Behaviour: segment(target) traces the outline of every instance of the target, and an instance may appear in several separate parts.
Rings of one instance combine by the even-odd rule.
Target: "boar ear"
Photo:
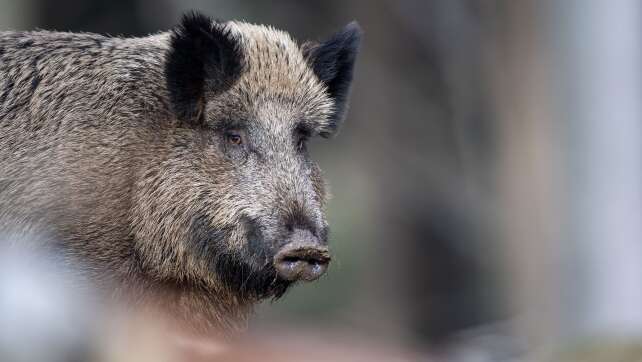
[[[165,69],[166,81],[172,108],[179,119],[189,122],[199,121],[203,116],[207,95],[214,95],[229,89],[238,78],[242,70],[242,57],[238,42],[231,35],[224,25],[196,12],[184,14],[181,23],[171,32],[170,47],[167,54]]]
[[[347,103],[353,76],[353,70],[356,57],[359,47],[362,34],[362,30],[355,20],[347,25],[340,31],[324,42],[317,44],[307,43],[302,45],[302,50],[310,65],[316,75],[327,87],[329,94],[335,103],[335,108],[334,113],[331,119],[330,129],[335,131],[338,126],[345,116],[347,109]]]

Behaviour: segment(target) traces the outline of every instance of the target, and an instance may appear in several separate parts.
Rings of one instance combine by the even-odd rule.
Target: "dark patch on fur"
[[[17,42],[16,47],[20,49],[23,49],[29,47],[33,45],[34,41],[30,39],[28,39],[21,41]]]
[[[10,93],[14,86],[15,85],[13,80],[9,78],[9,80],[5,82],[4,86],[1,93],[0,94],[0,104],[4,104],[6,101]]]
[[[272,263],[273,254],[266,245],[259,227],[256,223],[249,220],[243,220],[247,227],[248,246],[240,250],[233,250],[228,246],[232,228],[224,229],[213,228],[209,219],[201,213],[193,219],[190,235],[191,243],[197,256],[207,261],[220,280],[231,290],[242,298],[260,299],[270,297],[278,298],[286,292],[291,283],[278,277]]]
[[[331,120],[332,122],[330,128],[335,131],[345,116],[347,109],[347,101],[353,76],[354,64],[359,47],[362,34],[362,31],[357,22],[351,22],[328,40],[319,44],[304,44],[302,49],[314,72],[320,80],[326,84],[329,93],[335,103],[335,111]],[[326,133],[321,135],[327,137],[331,133]]]
[[[258,222],[254,220],[247,218],[243,218],[242,223],[246,230],[248,250],[250,254],[255,255],[262,260],[267,260],[267,258],[271,258],[272,254],[269,250],[264,241],[265,239],[264,234]]]
[[[328,226],[325,226],[319,231],[317,236],[323,244],[327,244],[330,230]]]
[[[290,204],[287,208],[287,212],[284,216],[283,222],[287,231],[290,232],[297,228],[311,231],[313,234],[317,235],[317,232],[313,222],[308,216],[303,207],[298,203],[295,202]]]
[[[31,91],[32,96],[33,94],[40,83],[41,81],[41,77],[38,70],[37,65],[37,60],[36,58],[33,62],[33,71],[30,89]]]
[[[228,89],[234,84],[242,72],[243,66],[242,52],[239,45],[224,26],[201,14],[193,12],[183,16],[181,23],[172,33],[165,71],[167,85],[170,95],[173,111],[183,121],[194,122],[198,116],[202,114],[207,94],[218,94]]]

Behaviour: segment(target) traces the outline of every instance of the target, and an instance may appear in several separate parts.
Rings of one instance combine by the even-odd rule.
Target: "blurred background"
[[[642,3],[634,0],[503,1],[447,0],[331,0],[320,1],[144,0],[0,0],[0,28],[96,32],[127,36],[140,36],[171,28],[185,10],[196,9],[221,20],[237,19],[279,27],[300,40],[325,38],[355,18],[366,32],[357,66],[349,117],[336,139],[315,141],[311,152],[323,168],[334,196],[328,209],[335,263],[322,281],[297,287],[280,300],[262,305],[249,329],[258,335],[275,330],[304,331],[326,338],[341,336],[384,343],[439,361],[504,361],[561,359],[613,361],[611,352],[625,360],[641,360],[641,349],[635,346],[642,334]]]

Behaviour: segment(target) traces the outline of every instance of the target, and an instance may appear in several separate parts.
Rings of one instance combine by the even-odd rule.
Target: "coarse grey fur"
[[[11,233],[41,233],[54,241],[45,245],[67,262],[82,266],[83,272],[109,296],[139,304],[152,304],[167,311],[196,330],[232,332],[243,328],[253,305],[264,298],[281,296],[291,282],[279,279],[270,263],[275,251],[287,241],[294,229],[304,229],[324,244],[327,237],[324,184],[319,169],[307,155],[305,140],[310,136],[332,134],[343,117],[360,31],[354,23],[325,43],[299,46],[286,34],[273,28],[237,22],[216,23],[198,14],[191,14],[173,31],[141,38],[120,38],[89,34],[50,32],[0,32],[0,228]]]

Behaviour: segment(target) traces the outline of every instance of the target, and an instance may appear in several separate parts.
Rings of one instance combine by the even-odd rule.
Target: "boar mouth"
[[[306,244],[297,242],[293,242],[285,246],[278,252],[274,258],[274,267],[280,277],[286,280],[293,281],[301,280],[304,281],[313,281],[317,279],[326,272],[330,259],[329,251],[327,247],[314,244]]]

